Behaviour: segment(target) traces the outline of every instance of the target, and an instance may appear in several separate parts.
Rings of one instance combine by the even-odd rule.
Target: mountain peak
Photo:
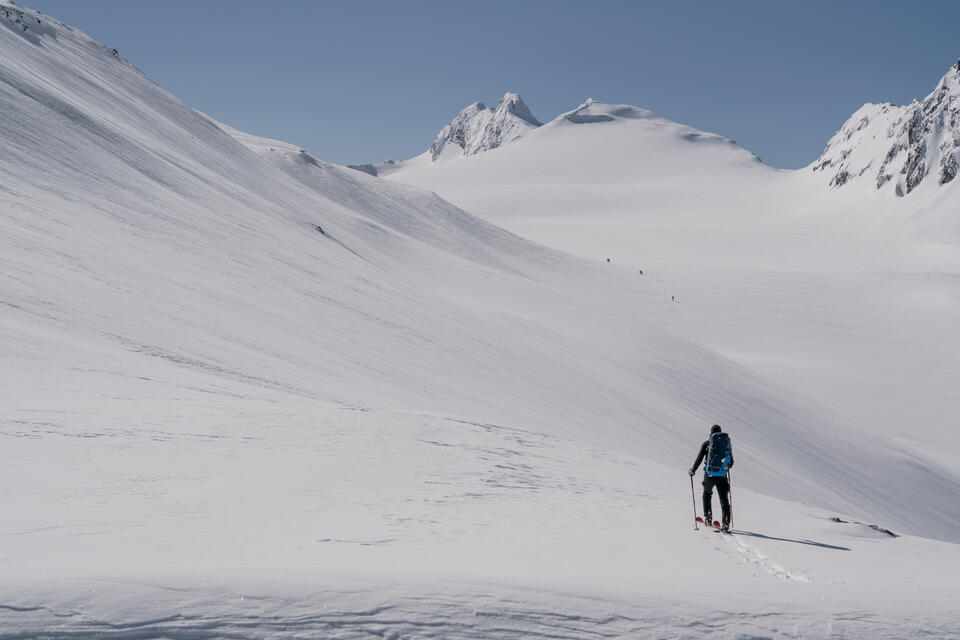
[[[509,143],[524,135],[542,124],[532,113],[518,93],[507,92],[494,108],[487,107],[481,102],[476,102],[465,108],[449,123],[440,132],[429,150],[431,160],[435,163],[448,158],[472,155],[493,149]]]
[[[841,187],[852,182],[868,184],[876,190],[892,187],[898,196],[909,194],[923,183],[944,185],[952,181],[960,170],[960,59],[941,79],[931,94],[921,101],[902,106],[869,103],[857,110],[831,139],[820,157],[811,167],[812,171],[828,175],[830,187]]]
[[[496,107],[496,112],[505,112],[523,120],[535,127],[543,125],[532,113],[519,94],[514,92],[506,92]]]

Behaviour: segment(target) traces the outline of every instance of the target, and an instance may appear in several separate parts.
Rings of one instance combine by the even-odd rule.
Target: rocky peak
[[[505,118],[509,115],[516,117],[536,127],[542,126],[541,122],[537,120],[518,93],[508,92],[503,97],[498,104],[495,113],[495,118]]]
[[[442,129],[429,150],[433,162],[437,162],[447,157],[456,157],[472,155],[493,149],[513,141],[541,125],[517,93],[506,93],[495,108],[489,108],[479,101],[462,110],[453,120]]]
[[[841,187],[853,181],[868,181],[872,189],[893,188],[898,196],[909,194],[923,183],[947,184],[955,178],[960,167],[960,59],[942,78],[933,92],[924,99],[905,106],[886,104],[868,104],[859,109],[830,140],[820,158],[811,166],[812,170],[829,176],[830,187]]]

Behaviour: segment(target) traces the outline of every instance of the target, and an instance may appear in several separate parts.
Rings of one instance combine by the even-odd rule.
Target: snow
[[[953,354],[957,346],[959,252],[955,183],[925,186],[904,199],[890,191],[851,185],[830,189],[819,172],[773,170],[727,139],[680,125],[638,108],[589,101],[510,146],[445,165],[406,168],[388,179],[428,188],[465,209],[518,234],[588,258],[643,270],[665,297],[677,296],[687,321],[710,348],[801,393],[819,399],[821,408],[879,437],[891,437],[912,454],[943,464],[953,476],[959,471],[954,458],[943,451],[954,451],[955,420],[960,404],[953,390],[960,379],[960,364]],[[853,136],[850,143],[870,154],[881,153]],[[584,113],[597,119],[591,122],[573,123],[568,116]],[[850,120],[858,121],[874,111],[868,105]]]
[[[947,184],[957,175],[960,150],[960,60],[941,79],[932,93],[921,102],[916,101],[906,106],[867,104],[855,113],[829,142],[823,154],[811,167],[813,171],[831,176],[829,184],[834,187],[843,186],[852,181],[878,189],[892,189],[899,196],[907,195],[922,185],[928,189]]]
[[[421,168],[444,182],[435,194],[327,163],[297,146],[244,134],[188,108],[102,44],[56,21],[0,0],[0,9],[43,24],[43,30],[0,29],[0,351],[5,365],[0,378],[0,512],[0,627],[6,637],[399,637],[784,636],[893,637],[952,634],[958,541],[951,505],[960,484],[950,433],[956,276],[902,265],[947,265],[955,245],[944,210],[955,184],[909,198],[927,214],[916,224],[881,193],[878,228],[865,229],[863,210],[819,228],[837,210],[809,213],[821,202],[855,202],[855,193],[814,189],[820,178],[773,171],[725,138],[677,125],[638,108],[592,102],[493,150]],[[728,426],[736,452],[734,538],[694,529],[686,470],[714,421]],[[865,424],[865,397],[887,409],[920,391],[930,423],[904,434],[888,424]],[[552,228],[559,248],[581,253],[618,224],[641,236],[644,251],[600,254],[614,263],[578,258],[538,243]],[[491,224],[490,201],[503,204],[501,222],[511,229],[537,197],[561,207],[527,226],[531,241]],[[652,205],[649,219],[616,221],[614,205],[638,209]],[[821,195],[782,212],[780,197],[809,192]],[[879,242],[891,245],[880,272],[868,259]],[[593,203],[592,222],[586,225],[577,203]],[[877,349],[895,331],[904,341]]]
[[[208,414],[192,431],[88,434],[94,444],[80,449],[62,437],[55,449],[42,439],[21,438],[13,443],[15,455],[55,454],[60,472],[53,478],[27,465],[4,474],[24,473],[36,491],[22,497],[58,496],[58,526],[26,521],[8,535],[5,597],[0,623],[7,629],[80,631],[87,637],[135,630],[147,637],[191,633],[204,637],[300,637],[307,633],[338,633],[345,637],[368,637],[376,634],[500,637],[543,631],[549,637],[678,633],[686,637],[778,633],[887,637],[922,631],[943,634],[955,612],[949,566],[956,558],[955,546],[911,537],[889,538],[861,525],[830,522],[826,513],[735,489],[735,537],[693,530],[688,495],[674,468],[546,434],[430,416],[328,409],[286,401],[276,416],[260,410],[257,425],[236,416]],[[20,559],[39,547],[24,579]]]

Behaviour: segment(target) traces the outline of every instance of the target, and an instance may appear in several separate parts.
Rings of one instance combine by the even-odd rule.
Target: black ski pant
[[[704,521],[709,524],[712,520],[712,495],[715,487],[718,492],[723,518],[722,523],[729,523],[730,514],[729,491],[729,483],[727,477],[717,477],[704,475],[703,488],[704,486],[703,497]]]

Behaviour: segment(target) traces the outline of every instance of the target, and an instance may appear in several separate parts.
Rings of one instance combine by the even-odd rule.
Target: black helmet
[[[717,424],[714,424],[711,428],[711,434],[718,433],[720,433],[722,430],[721,426]]]

